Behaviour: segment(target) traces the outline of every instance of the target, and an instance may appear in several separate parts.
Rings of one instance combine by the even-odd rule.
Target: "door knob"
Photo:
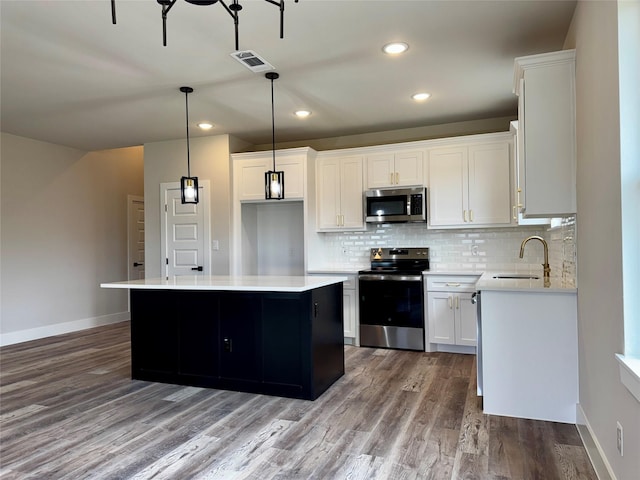
[[[191,270],[194,271],[203,271],[203,267],[201,266],[197,266],[199,267],[192,267]]]
[[[141,262],[134,262],[133,265],[135,267],[139,266],[143,266],[145,264]]]

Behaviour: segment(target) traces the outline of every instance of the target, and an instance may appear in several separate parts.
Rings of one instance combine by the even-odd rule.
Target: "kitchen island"
[[[132,379],[250,392],[312,400],[317,398],[344,374],[342,283],[346,277],[276,276],[194,276],[159,278],[100,284],[104,288],[129,289],[131,305],[131,337]]]

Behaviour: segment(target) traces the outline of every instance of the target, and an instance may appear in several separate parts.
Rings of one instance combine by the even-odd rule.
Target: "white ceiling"
[[[274,83],[276,140],[282,142],[432,125],[516,114],[517,101],[512,91],[513,59],[518,56],[561,50],[575,6],[575,1],[484,1],[314,0],[286,1],[284,39],[279,39],[279,8],[263,0],[241,0],[239,49],[255,51],[273,65],[281,78]],[[190,125],[206,119],[217,126],[206,134],[192,127],[191,136],[229,133],[254,144],[271,143],[270,81],[261,73],[253,73],[228,55],[234,51],[233,21],[220,3],[203,7],[178,0],[168,15],[168,47],[162,47],[161,7],[155,0],[116,0],[117,24],[112,25],[110,0],[46,1],[0,0],[1,42],[1,127],[4,132],[86,150],[114,148],[185,137],[185,99],[178,87],[188,85],[196,89],[189,97]],[[382,54],[381,46],[390,41],[403,41],[411,45],[407,53],[396,58]],[[424,103],[415,103],[409,96],[418,91],[429,91],[433,97]],[[314,113],[304,121],[293,117],[293,110],[306,107]]]

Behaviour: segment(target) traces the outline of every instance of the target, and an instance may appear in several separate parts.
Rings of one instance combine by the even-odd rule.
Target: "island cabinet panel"
[[[224,295],[220,295],[220,333],[218,346],[220,362],[220,380],[242,381],[256,384],[260,379],[259,349],[260,343],[260,311],[256,306],[260,301],[260,296],[251,294],[230,292]]]
[[[157,290],[131,290],[132,374],[133,379],[261,393],[296,398],[315,399],[344,374],[342,283],[338,283],[299,293]]]
[[[266,294],[262,300],[262,374],[266,390],[285,390],[290,392],[291,396],[299,396],[305,387],[309,389],[311,385],[310,372],[310,342],[301,341],[301,339],[310,339],[311,335],[310,328],[311,318],[308,311],[310,295],[288,295]]]
[[[187,292],[175,292],[175,308],[177,312],[178,346],[178,374],[201,386],[208,386],[210,378],[217,375],[219,365],[217,351],[218,327],[218,320],[217,295],[210,292],[203,292],[204,294],[194,295]]]
[[[131,299],[132,320],[135,314],[135,321],[131,322],[132,366],[133,377],[153,381],[167,381],[177,374],[179,367],[178,344],[178,330],[179,324],[176,320],[178,316],[177,303],[167,301],[165,291],[148,290],[132,292]]]

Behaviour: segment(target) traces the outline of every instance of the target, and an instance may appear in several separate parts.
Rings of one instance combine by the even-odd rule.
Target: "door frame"
[[[211,244],[210,197],[210,183],[207,179],[198,181],[200,191],[199,196],[200,200],[198,204],[203,210],[203,223],[202,228],[204,248],[203,255],[203,275],[211,275]],[[180,190],[180,182],[167,182],[160,184],[160,211],[161,215],[160,236],[160,261],[162,276],[168,279],[168,267],[165,260],[168,258],[167,243],[167,193],[170,190]]]
[[[131,226],[131,209],[134,203],[142,203],[144,206],[144,197],[135,195],[127,195],[127,279],[131,280],[132,252],[130,247],[131,245],[131,237],[134,232],[132,231]]]

